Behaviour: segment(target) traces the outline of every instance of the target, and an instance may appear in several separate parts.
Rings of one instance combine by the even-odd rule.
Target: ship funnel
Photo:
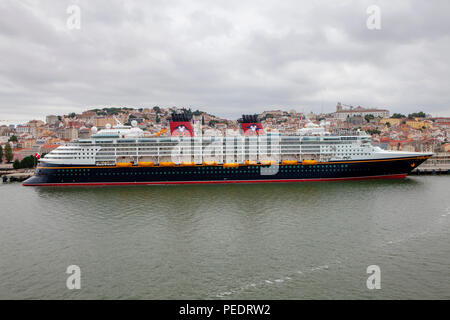
[[[170,124],[171,137],[172,136],[194,136],[194,132],[191,123],[191,116],[185,113],[172,113],[171,119],[169,120]]]
[[[242,118],[237,121],[242,124],[241,125],[241,129],[243,134],[248,136],[253,135],[264,135],[265,133],[264,129],[263,129],[262,125],[258,119],[258,115],[254,114],[256,115],[243,115]]]

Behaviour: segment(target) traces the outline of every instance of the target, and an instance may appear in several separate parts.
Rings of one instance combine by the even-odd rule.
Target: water
[[[425,177],[410,177],[405,180],[278,184],[105,187],[33,188],[14,184],[0,184],[1,203],[0,220],[0,299],[339,299],[450,299],[450,176],[429,176]],[[78,265],[81,269],[81,290],[67,290],[65,269],[70,265]],[[381,290],[368,290],[366,267],[377,264],[381,269]]]

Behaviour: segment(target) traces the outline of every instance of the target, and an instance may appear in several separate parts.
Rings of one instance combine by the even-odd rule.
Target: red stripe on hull
[[[277,183],[300,182],[313,182],[336,181],[361,180],[376,179],[402,179],[406,177],[406,173],[404,174],[400,174],[376,176],[351,177],[337,178],[328,178],[306,179],[283,179],[279,180],[275,179],[271,180],[225,180],[203,181],[168,181],[146,182],[106,182],[84,183],[66,183],[32,184],[23,184],[23,186],[101,186],[124,185],[156,185],[201,184],[218,184],[241,183]]]

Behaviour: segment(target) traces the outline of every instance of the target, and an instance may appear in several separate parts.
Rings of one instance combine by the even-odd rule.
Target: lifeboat
[[[230,168],[240,167],[239,166],[239,164],[237,163],[225,163],[224,162],[223,167]]]
[[[210,166],[215,165],[217,165],[217,162],[215,161],[204,161],[203,164],[206,165]]]
[[[160,162],[159,165],[165,167],[170,167],[175,166],[175,163],[173,162]]]
[[[257,162],[253,160],[247,160],[243,163],[246,165],[257,165]]]
[[[294,165],[298,163],[296,160],[284,160],[280,163],[283,165]]]
[[[195,163],[193,162],[181,162],[181,166],[195,166]]]
[[[270,160],[262,160],[261,163],[263,165],[272,165],[277,163],[276,161]]]
[[[150,167],[154,166],[154,162],[138,162],[138,166],[146,167]]]
[[[318,163],[317,160],[303,160],[302,163],[304,165],[314,165]]]
[[[132,165],[132,163],[130,162],[119,162],[115,165],[118,167],[131,167]]]

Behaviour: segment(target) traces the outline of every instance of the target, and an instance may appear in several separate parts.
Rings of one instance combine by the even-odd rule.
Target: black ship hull
[[[150,167],[134,166],[129,167],[107,166],[75,166],[41,163],[37,169],[35,175],[24,182],[23,186],[73,186],[106,185],[187,184],[228,183],[254,183],[324,181],[372,179],[405,178],[407,174],[426,160],[430,156],[418,156],[414,157],[368,160],[334,161],[314,164],[278,165],[243,165],[233,168],[229,168],[219,165],[173,166],[169,167],[157,166]]]

